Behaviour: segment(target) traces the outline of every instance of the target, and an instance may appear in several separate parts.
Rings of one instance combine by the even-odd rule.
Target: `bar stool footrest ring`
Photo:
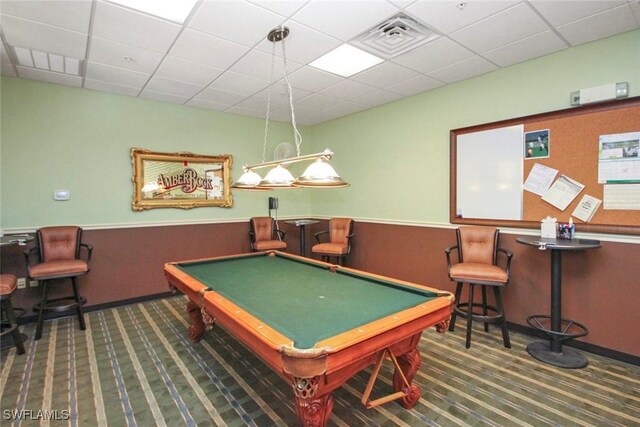
[[[541,331],[548,335],[552,339],[556,339],[561,342],[585,336],[589,333],[588,328],[584,325],[578,322],[565,318],[561,318],[561,331],[554,331],[546,328],[539,319],[551,319],[551,315],[532,315],[526,318],[528,324],[532,327]],[[577,328],[578,332],[568,332],[571,327]]]
[[[46,312],[50,311],[55,312],[60,312],[67,311],[74,308],[77,308],[78,304],[73,296],[66,297],[61,297],[48,300],[47,301],[43,310]],[[40,311],[40,303],[33,306],[33,311],[37,313]],[[80,305],[85,305],[87,301],[85,297],[80,297]],[[64,301],[71,301],[70,303],[64,304],[59,304]]]
[[[494,324],[499,322],[504,319],[504,315],[499,313],[496,307],[487,305],[486,308],[487,310],[498,314],[494,315],[488,315],[486,316],[469,312],[469,302],[461,303],[454,306],[453,310],[455,313],[457,315],[464,318],[471,316],[472,320],[478,322]],[[473,311],[473,308],[479,308],[481,309],[485,307],[480,303],[475,303],[471,306]]]

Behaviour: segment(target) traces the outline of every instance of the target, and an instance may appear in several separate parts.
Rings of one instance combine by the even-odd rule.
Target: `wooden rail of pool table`
[[[394,373],[393,386],[396,393],[402,393],[402,405],[410,409],[420,397],[420,387],[411,383],[421,363],[417,346],[423,330],[435,325],[439,333],[447,330],[454,296],[447,292],[443,296],[319,342],[312,349],[296,349],[291,339],[283,335],[227,299],[176,267],[174,262],[165,266],[165,274],[171,286],[179,290],[189,298],[188,309],[192,323],[189,328],[189,336],[194,341],[198,341],[205,330],[201,312],[208,312],[221,325],[292,385],[299,419],[302,425],[325,425],[330,415],[333,403],[331,392],[365,367],[375,364],[381,352],[388,351],[397,358],[399,369]],[[343,271],[369,278],[435,292],[439,290],[407,282],[334,265],[289,254],[273,252],[267,255],[275,255],[325,267],[332,271]],[[227,260],[240,257],[265,256],[264,252],[226,256],[209,260]]]

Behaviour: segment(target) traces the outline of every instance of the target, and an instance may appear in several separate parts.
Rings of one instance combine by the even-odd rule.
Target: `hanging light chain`
[[[274,76],[275,58],[275,52],[276,48],[274,43],[272,46],[271,64],[270,77],[268,89],[268,98],[266,114],[265,127],[263,144],[262,159],[263,164],[266,160],[266,150],[268,134],[270,113],[271,102],[272,90],[272,85]]]
[[[284,38],[281,40],[282,44],[283,62],[285,83],[286,83],[289,100],[289,104],[291,113],[292,124],[294,132],[294,139],[296,147],[296,155],[300,157],[300,147],[302,142],[302,138],[297,128],[296,124],[295,113],[294,109],[293,102],[292,88],[288,77],[287,66],[287,62],[285,46],[285,42]]]

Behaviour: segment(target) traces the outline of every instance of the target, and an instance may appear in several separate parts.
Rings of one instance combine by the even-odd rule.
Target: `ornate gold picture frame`
[[[209,206],[222,207],[231,207],[233,203],[230,185],[230,174],[232,163],[232,155],[219,155],[215,156],[199,155],[187,152],[171,153],[154,152],[134,147],[131,151],[134,189],[132,204],[133,210],[137,211],[156,208],[179,208],[186,209]]]

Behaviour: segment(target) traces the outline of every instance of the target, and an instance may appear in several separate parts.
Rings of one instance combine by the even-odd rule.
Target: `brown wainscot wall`
[[[168,292],[169,288],[163,274],[163,264],[167,262],[249,252],[248,221],[226,223],[85,230],[83,240],[94,247],[90,274],[80,279],[81,293],[88,299],[87,308],[105,306],[128,300],[140,299]],[[640,244],[604,242],[601,249],[563,253],[563,284],[562,306],[563,316],[586,325],[591,333],[579,341],[634,356],[640,356],[640,334],[637,330],[640,318]],[[455,229],[385,224],[356,221],[353,248],[346,264],[350,267],[451,291],[455,288],[448,279],[444,248],[455,243]],[[526,317],[533,314],[548,314],[550,310],[550,253],[519,244],[515,240],[517,235],[501,233],[500,245],[514,252],[511,283],[504,291],[505,307],[509,322],[526,327]],[[1,271],[25,277],[26,273],[23,252],[27,247],[10,246],[2,248]],[[41,287],[16,290],[14,306],[28,309],[28,315],[33,315],[30,309],[38,300]],[[285,231],[290,252],[299,254],[299,229],[280,220],[280,228]],[[313,233],[327,228],[327,221],[306,228],[307,256],[311,256],[311,247],[315,241]]]

